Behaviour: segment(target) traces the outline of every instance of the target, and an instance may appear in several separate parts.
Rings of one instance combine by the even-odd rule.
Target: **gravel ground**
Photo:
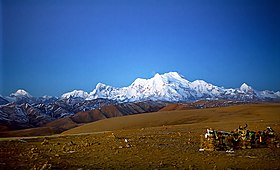
[[[185,169],[280,169],[280,148],[260,148],[237,150],[230,154],[223,151],[209,151],[199,152],[200,142],[200,136],[206,129],[189,125],[181,125],[179,126],[164,126],[152,128],[147,128],[117,131],[91,134],[49,137],[29,138],[20,138],[4,140],[0,140],[0,169],[74,169],[78,170],[89,169]],[[278,125],[275,130],[280,130]]]

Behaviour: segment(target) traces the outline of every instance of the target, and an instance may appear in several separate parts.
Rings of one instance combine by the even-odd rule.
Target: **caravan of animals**
[[[200,80],[190,82],[176,72],[171,72],[160,75],[156,74],[152,79],[136,79],[129,87],[117,88],[99,83],[93,91],[89,93],[79,90],[63,94],[61,97],[32,97],[27,91],[19,90],[9,96],[1,96],[0,115],[1,130],[0,147],[0,169],[137,169],[257,169],[280,169],[280,144],[279,140],[280,124],[280,92],[267,91],[258,91],[244,83],[240,88],[225,89]]]

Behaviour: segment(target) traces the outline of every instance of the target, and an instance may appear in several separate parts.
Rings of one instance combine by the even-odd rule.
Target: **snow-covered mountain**
[[[32,127],[37,127],[48,122],[64,117],[68,117],[80,112],[83,116],[84,112],[96,109],[97,111],[104,106],[114,105],[119,104],[127,115],[131,109],[140,113],[150,110],[148,107],[157,108],[158,102],[166,103],[163,101],[172,102],[188,102],[207,99],[208,100],[214,100],[219,99],[241,101],[280,101],[280,92],[275,92],[267,90],[263,91],[259,91],[255,90],[244,82],[239,88],[230,88],[228,89],[211,84],[201,80],[190,81],[186,79],[181,75],[176,72],[171,72],[163,74],[155,74],[155,76],[149,79],[137,78],[132,84],[127,87],[117,88],[100,83],[98,83],[93,91],[89,93],[81,90],[76,90],[66,93],[59,97],[46,96],[38,97],[34,97],[24,90],[18,90],[14,93],[8,96],[0,96],[0,124],[5,125],[13,129]],[[130,102],[141,102],[146,101],[140,106],[129,103]],[[96,118],[90,116],[86,118],[92,118],[95,120]]]
[[[213,100],[217,99],[238,100],[279,100],[280,98],[279,92],[267,91],[256,91],[251,87],[244,83],[238,88],[233,89],[233,88],[228,89],[221,87],[219,87],[201,80],[196,80],[192,82],[188,81],[181,75],[176,72],[171,72],[160,75],[155,73],[155,76],[149,79],[145,79],[137,78],[130,86],[121,88],[117,88],[100,83],[98,83],[96,87],[93,91],[89,93],[86,100],[90,100],[98,98],[103,98],[115,100],[119,102],[131,102],[149,100],[158,100],[175,102],[184,101],[191,101],[203,99],[208,99]]]
[[[17,90],[16,92],[12,93],[8,96],[4,97],[7,101],[11,102],[15,102],[19,104],[26,103],[31,103],[35,102],[36,98],[31,95],[26,91],[22,89]]]
[[[191,82],[175,71],[163,74],[155,74],[155,76],[149,79],[137,78],[132,84],[127,87],[117,88],[100,83],[98,83],[93,91],[89,93],[82,90],[76,90],[64,94],[59,98],[49,96],[36,98],[31,96],[29,93],[24,90],[19,90],[6,97],[2,97],[3,104],[7,103],[5,100],[19,104],[26,103],[43,103],[45,104],[54,102],[60,100],[71,101],[71,103],[76,103],[84,101],[88,101],[99,98],[113,100],[119,102],[136,102],[150,100],[158,101],[157,100],[173,102],[183,102],[194,101],[203,99],[214,100],[218,99],[248,101],[255,101],[280,100],[280,92],[275,92],[267,90],[263,91],[259,91],[255,90],[244,82],[239,88],[230,88],[228,89],[208,83],[203,80],[196,80]]]
[[[31,98],[32,96],[26,91],[22,89],[17,90],[15,93],[10,94],[10,97],[26,97]]]
[[[64,98],[68,99],[69,98],[83,98],[84,99],[88,97],[88,93],[83,91],[84,90],[74,90],[74,91],[63,94],[61,97]]]

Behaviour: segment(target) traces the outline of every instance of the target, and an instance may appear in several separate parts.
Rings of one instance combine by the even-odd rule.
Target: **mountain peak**
[[[74,91],[63,94],[61,97],[64,98],[68,99],[69,98],[74,97],[87,98],[88,97],[88,93],[83,91],[84,90],[74,90]]]
[[[13,93],[9,96],[14,97],[32,97],[28,92],[22,89],[17,90],[15,93]]]
[[[168,76],[176,78],[182,78],[184,77],[177,72],[170,72],[162,74],[165,76]]]
[[[158,73],[156,73],[154,77],[151,79],[162,79],[162,75]]]
[[[103,88],[107,86],[107,85],[103,83],[99,83],[96,85],[96,89]]]
[[[142,86],[146,84],[146,86],[148,82],[152,83],[153,84],[163,84],[168,82],[168,81],[172,82],[173,81],[186,81],[179,73],[175,72],[170,72],[162,74],[156,73],[152,78],[148,79],[138,78],[131,84],[131,86],[135,86],[142,85]]]
[[[164,74],[161,76],[165,79],[172,81],[179,81],[190,82],[188,80],[183,77],[185,76],[183,76],[177,72],[169,72]]]
[[[253,90],[251,86],[250,86],[245,83],[244,83],[240,86],[240,90],[246,92]]]
[[[158,73],[157,73],[153,76],[156,77],[162,76]]]

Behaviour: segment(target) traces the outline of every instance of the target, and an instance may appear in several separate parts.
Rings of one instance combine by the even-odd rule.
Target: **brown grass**
[[[196,110],[181,110],[160,112],[150,113],[120,117],[106,119],[91,123],[63,132],[63,134],[73,134],[86,133],[117,130],[124,129],[134,129],[141,128],[162,126],[167,125],[176,125],[185,124],[204,128],[207,127],[230,129],[236,128],[237,125],[242,125],[246,123],[250,124],[252,129],[262,129],[266,126],[272,126],[270,123],[277,121],[280,121],[280,104],[251,104],[245,105],[234,106],[219,108],[215,108]],[[267,122],[264,124],[261,122]]]
[[[181,110],[187,110],[196,109],[188,105],[182,104],[170,104],[165,107],[159,110],[160,112],[164,111],[168,111]]]
[[[7,137],[24,136],[39,136],[43,134],[46,135],[52,135],[56,133],[56,132],[53,128],[49,127],[38,127],[36,128],[32,128],[20,130],[8,131],[2,132],[0,133],[0,137]]]

